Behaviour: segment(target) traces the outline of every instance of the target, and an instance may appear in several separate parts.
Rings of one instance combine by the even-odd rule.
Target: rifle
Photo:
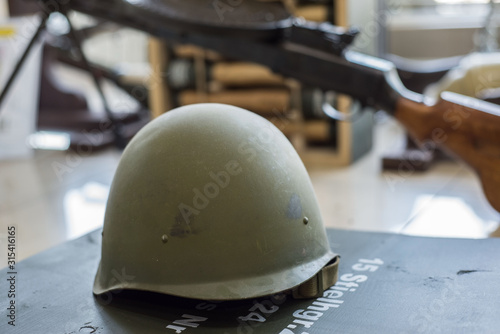
[[[308,85],[349,95],[365,105],[384,110],[401,122],[413,138],[421,144],[437,146],[468,163],[479,175],[486,197],[494,208],[500,212],[500,106],[450,92],[444,92],[437,101],[428,100],[423,95],[407,90],[399,79],[395,67],[391,62],[348,50],[357,33],[354,29],[341,28],[328,23],[315,23],[293,18],[281,2],[261,2],[254,0],[233,0],[225,2],[220,0],[45,0],[41,4],[52,10],[64,11],[71,9],[119,23],[123,25],[139,29],[157,37],[179,43],[192,44],[213,50],[227,57],[254,62],[270,67],[273,71],[296,79]]]

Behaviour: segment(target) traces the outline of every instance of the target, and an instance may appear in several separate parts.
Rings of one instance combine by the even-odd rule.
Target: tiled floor
[[[420,235],[481,238],[486,237],[497,228],[500,217],[487,203],[482,193],[475,175],[463,165],[452,162],[440,163],[425,173],[405,173],[401,175],[380,170],[380,157],[382,152],[392,149],[402,135],[401,129],[392,121],[385,119],[377,125],[375,137],[376,145],[372,152],[350,167],[340,168],[327,168],[317,165],[312,161],[305,161],[315,188],[326,226],[349,229],[393,232]],[[18,259],[22,259],[55,245],[84,234],[102,225],[108,190],[121,153],[111,148],[106,150],[82,156],[74,152],[36,151],[32,159],[21,161],[0,161],[0,242],[5,245],[7,226],[16,225],[18,232]],[[6,264],[5,246],[0,249],[0,268]]]

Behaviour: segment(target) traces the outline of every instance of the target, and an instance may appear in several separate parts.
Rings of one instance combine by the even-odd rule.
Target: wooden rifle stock
[[[418,142],[423,145],[437,146],[468,163],[477,173],[480,177],[484,192],[491,205],[500,213],[500,107],[477,99],[449,92],[444,92],[436,103],[429,105],[421,103],[402,97],[398,99],[395,110],[395,116]]]

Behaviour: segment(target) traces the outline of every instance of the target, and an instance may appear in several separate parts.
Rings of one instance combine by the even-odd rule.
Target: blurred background
[[[269,119],[287,136],[297,150],[310,174],[326,227],[440,237],[483,238],[499,236],[500,215],[487,203],[474,172],[435,148],[419,148],[407,136],[403,128],[382,111],[370,110],[348,97],[306,86],[294,80],[277,75],[262,66],[226,58],[214,52],[187,45],[169,44],[141,32],[76,12],[70,12],[69,17],[81,37],[83,50],[100,82],[110,111],[123,125],[125,137],[130,138],[151,119],[177,106],[200,102],[219,102],[240,106]],[[117,142],[101,96],[69,35],[69,25],[64,15],[51,14],[46,29],[33,49],[0,110],[0,243],[6,244],[8,226],[17,226],[19,260],[71,239],[76,238],[102,226],[108,192],[122,151]],[[498,104],[500,96],[499,46],[500,1],[471,0],[291,0],[285,4],[296,16],[315,21],[326,21],[343,26],[357,26],[361,32],[351,49],[393,61],[403,82],[411,90],[433,96],[447,89]],[[17,60],[35,32],[40,21],[38,2],[1,0],[0,5],[0,82],[3,87]],[[335,120],[324,116],[325,104],[350,117],[348,121]],[[0,247],[0,268],[6,265],[5,247]]]

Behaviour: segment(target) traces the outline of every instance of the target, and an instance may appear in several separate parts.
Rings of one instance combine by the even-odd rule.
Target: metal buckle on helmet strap
[[[299,299],[312,298],[318,297],[322,296],[323,292],[335,284],[338,278],[338,266],[340,257],[337,255],[321,269],[318,273],[308,280],[296,287],[292,289],[293,298]]]

